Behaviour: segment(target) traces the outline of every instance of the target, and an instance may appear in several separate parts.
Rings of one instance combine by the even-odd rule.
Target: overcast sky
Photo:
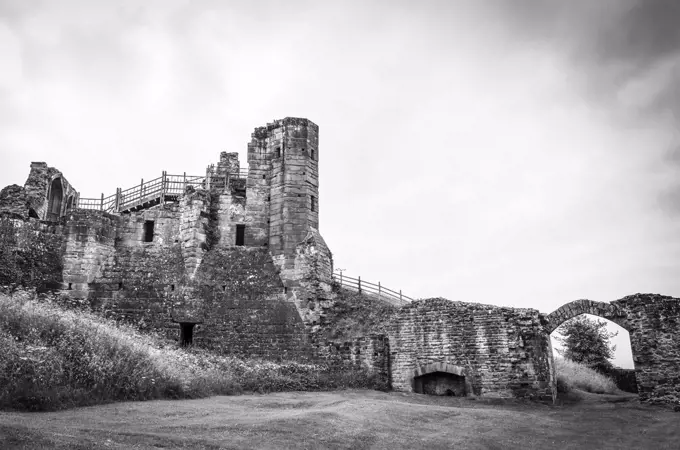
[[[245,1],[54,1],[0,0],[0,185],[24,184],[31,161],[43,161],[60,169],[83,197],[97,197],[160,175],[161,171],[199,175],[225,151],[239,151],[243,167],[252,129],[285,116],[307,117],[320,126],[320,230],[334,254],[335,266],[418,298],[435,297],[551,311],[579,297],[608,302],[641,291],[680,296],[680,23],[679,1],[588,0],[576,1]]]

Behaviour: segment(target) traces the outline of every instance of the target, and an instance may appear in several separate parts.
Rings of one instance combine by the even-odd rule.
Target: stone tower
[[[319,232],[318,162],[319,158],[318,135],[318,126],[307,119],[289,117],[255,129],[248,147],[249,174],[246,187],[247,191],[245,241],[245,246],[267,246],[282,280],[287,300],[295,304],[303,320],[309,325],[317,324],[320,309],[309,305],[330,297],[332,277],[332,255]]]
[[[249,174],[247,184],[248,197],[246,214],[250,220],[245,232],[245,245],[250,246],[267,245],[275,259],[283,258],[292,262],[290,258],[295,256],[295,247],[304,240],[312,229],[318,232],[319,224],[318,167],[318,126],[309,120],[301,118],[286,118],[255,129],[248,147]]]

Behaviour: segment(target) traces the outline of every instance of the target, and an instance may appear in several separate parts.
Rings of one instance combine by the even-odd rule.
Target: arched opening
[[[464,368],[445,362],[438,362],[424,365],[418,367],[412,371],[410,379],[411,379],[412,392],[424,394],[443,396],[457,396],[461,397],[473,394],[472,386]]]
[[[445,372],[436,371],[419,376],[414,378],[414,392],[430,395],[445,396],[452,396],[463,397],[467,395],[465,377],[458,375]]]
[[[57,221],[61,215],[62,204],[63,200],[63,190],[62,185],[61,178],[55,178],[50,185],[49,193],[48,206],[46,217],[47,220],[53,221]]]
[[[574,316],[567,319],[557,325],[550,335],[558,384],[558,391],[564,393],[569,390],[576,389],[596,393],[616,393],[611,391],[613,386],[607,382],[607,377],[619,389],[626,392],[637,393],[637,387],[632,349],[629,332],[620,324],[601,316],[588,313],[578,314],[578,308]],[[586,354],[595,349],[595,353],[603,350],[596,345],[588,345],[588,339],[583,338],[582,348],[571,354],[563,344],[565,337],[562,333],[562,326],[571,321],[587,321],[594,324],[599,323],[605,324],[602,328],[602,332],[609,336],[609,348],[613,348],[611,358],[607,358],[604,364],[598,362],[594,359],[589,361],[578,357],[582,353]],[[584,368],[590,368],[599,373],[602,377],[593,374]]]

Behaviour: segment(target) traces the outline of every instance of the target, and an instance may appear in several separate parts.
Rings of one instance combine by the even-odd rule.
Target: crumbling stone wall
[[[15,184],[14,185],[10,185],[4,188],[0,192],[0,215],[11,217],[22,219],[28,217],[27,200],[24,188]]]
[[[57,221],[75,207],[79,198],[79,193],[73,188],[60,171],[42,162],[32,162],[31,170],[23,188],[16,185],[9,186],[0,191],[0,214],[26,218],[30,217],[43,220]],[[53,198],[57,188],[59,192],[58,198]],[[47,210],[52,207],[52,211]]]
[[[270,214],[272,167],[272,159],[274,155],[274,150],[269,148],[266,127],[259,127],[252,134],[252,139],[248,146],[248,151],[247,155],[249,167],[249,172],[246,186],[247,200],[245,207],[246,212],[247,224],[245,235],[245,243],[249,246],[260,246],[269,245]]]
[[[220,247],[230,247],[235,245],[236,239],[236,229],[237,225],[253,224],[248,220],[248,216],[246,212],[246,198],[233,189],[229,193],[225,193],[215,196],[216,200],[211,206],[214,212],[210,213],[218,218],[212,226],[215,226],[217,235],[215,240]]]
[[[280,270],[288,295],[288,299],[295,304],[300,315],[305,323],[313,329],[320,323],[320,317],[324,308],[336,298],[332,290],[332,256],[325,242],[317,230],[312,228],[308,233],[305,239],[296,246],[292,266],[288,264],[286,255],[280,254],[273,256],[274,262]]]
[[[193,278],[201,262],[206,249],[207,231],[209,224],[210,193],[203,190],[199,190],[186,193],[180,200],[179,237],[186,270],[189,277]]]
[[[160,205],[149,209],[117,216],[97,211],[76,210],[68,220],[65,286],[72,288],[64,292],[108,316],[134,324],[144,329],[155,330],[175,339],[179,337],[180,323],[195,324],[193,343],[223,353],[244,356],[309,359],[314,351],[308,341],[305,327],[293,303],[287,302],[282,281],[266,247],[254,248],[227,246],[204,249],[208,202],[206,193],[194,192],[178,204]],[[144,242],[144,223],[154,221],[154,233],[152,242]]]
[[[369,334],[365,336],[360,336],[348,341],[339,343],[330,341],[320,342],[315,345],[317,357],[323,358],[332,363],[340,363],[341,365],[365,369],[376,376],[378,381],[383,385],[389,387],[390,377],[389,339],[383,334]]]
[[[313,355],[305,327],[294,305],[286,300],[283,284],[266,248],[231,247],[213,250],[207,253],[197,273],[196,280],[200,294],[205,303],[202,325],[196,336],[202,346],[221,352],[249,356],[264,356],[272,358],[308,358]]]
[[[399,309],[387,326],[391,356],[391,382],[395,390],[414,392],[417,377],[438,370],[445,372],[452,367],[455,375],[464,376],[474,395],[504,397],[552,397],[555,391],[555,385],[549,336],[544,332],[541,314],[533,309],[519,309],[450,301],[443,298],[416,301]]]
[[[627,311],[630,328],[631,345],[633,354],[639,395],[642,400],[653,402],[669,402],[680,403],[680,299],[666,296],[647,294],[636,294],[614,302],[618,306],[622,307]]]
[[[78,209],[70,213],[64,229],[65,241],[65,252],[63,256],[64,265],[63,274],[63,289],[68,290],[70,294],[77,298],[85,298],[89,283],[102,278],[105,266],[113,262],[118,227],[119,217],[99,211]]]

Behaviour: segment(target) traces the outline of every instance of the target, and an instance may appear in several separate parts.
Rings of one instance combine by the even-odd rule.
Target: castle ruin
[[[63,269],[57,290],[74,302],[113,317],[161,333],[181,344],[194,344],[220,353],[268,358],[333,358],[365,367],[381,375],[396,390],[437,394],[535,398],[554,397],[557,389],[549,334],[562,322],[586,312],[610,319],[629,330],[641,399],[680,402],[680,299],[655,295],[635,295],[608,304],[585,301],[573,302],[548,315],[533,309],[521,309],[435,299],[413,301],[398,308],[384,320],[380,330],[343,343],[329,343],[315,338],[339,294],[333,280],[333,258],[319,231],[319,127],[305,118],[285,118],[255,129],[248,145],[248,170],[241,169],[237,153],[225,153],[201,175],[172,175],[164,172],[159,177],[99,198],[82,198],[60,171],[41,162],[33,162],[25,186],[10,185],[0,192],[0,215],[14,220],[39,222],[46,232],[61,236]]]

